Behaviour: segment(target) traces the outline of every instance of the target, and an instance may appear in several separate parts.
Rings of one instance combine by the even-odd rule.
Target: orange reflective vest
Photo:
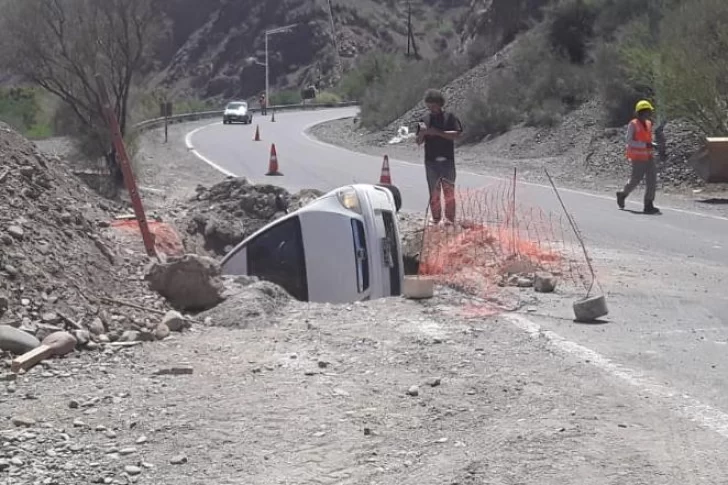
[[[652,122],[648,120],[643,123],[639,119],[635,119],[630,122],[629,131],[632,135],[627,141],[627,157],[630,161],[637,162],[645,162],[651,160],[653,156],[653,148],[649,147],[653,143]]]

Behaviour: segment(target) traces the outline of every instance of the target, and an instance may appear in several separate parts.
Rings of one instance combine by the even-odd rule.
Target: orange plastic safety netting
[[[481,189],[461,189],[453,192],[458,214],[453,225],[425,225],[420,257],[419,274],[433,279],[438,283],[492,301],[504,287],[527,287],[533,284],[536,273],[546,272],[556,277],[559,287],[582,291],[586,290],[593,284],[593,278],[576,234],[570,226],[567,214],[548,213],[537,207],[526,206],[516,201],[516,178],[512,182],[506,181]]]
[[[158,221],[148,220],[147,225],[154,238],[155,248],[158,253],[162,253],[168,256],[182,256],[185,252],[184,245],[179,235],[171,225]],[[139,224],[136,219],[120,219],[112,222],[111,226],[121,231],[138,234],[141,242],[141,238]]]

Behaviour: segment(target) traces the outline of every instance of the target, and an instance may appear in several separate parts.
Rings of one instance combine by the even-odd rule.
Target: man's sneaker
[[[652,202],[646,202],[644,206],[644,210],[643,211],[645,214],[652,215],[660,214],[661,212],[659,209],[654,206]]]
[[[617,192],[616,195],[618,207],[621,209],[625,209],[625,201],[627,197],[626,193],[621,192]]]
[[[439,219],[430,218],[428,222],[429,222],[429,225],[435,226],[439,226],[441,222],[441,220]]]

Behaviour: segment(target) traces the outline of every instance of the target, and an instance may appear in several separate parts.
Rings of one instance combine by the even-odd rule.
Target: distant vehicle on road
[[[306,206],[271,223],[246,239],[225,256],[222,262],[223,273],[229,275],[249,275],[278,284],[296,299],[303,301],[342,303],[367,300],[401,295],[404,276],[404,270],[397,214],[401,206],[401,195],[395,187],[363,184],[356,184],[335,189]]]
[[[230,102],[226,107],[223,114],[223,124],[230,124],[236,122],[241,122],[245,124],[249,124],[252,123],[253,115],[251,111],[249,110],[247,102],[243,101],[237,101],[233,102]]]

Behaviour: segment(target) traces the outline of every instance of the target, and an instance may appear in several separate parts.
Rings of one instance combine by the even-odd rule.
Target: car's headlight
[[[351,188],[346,188],[338,191],[337,196],[339,201],[343,207],[347,209],[361,214],[361,207],[359,197],[355,189]]]

